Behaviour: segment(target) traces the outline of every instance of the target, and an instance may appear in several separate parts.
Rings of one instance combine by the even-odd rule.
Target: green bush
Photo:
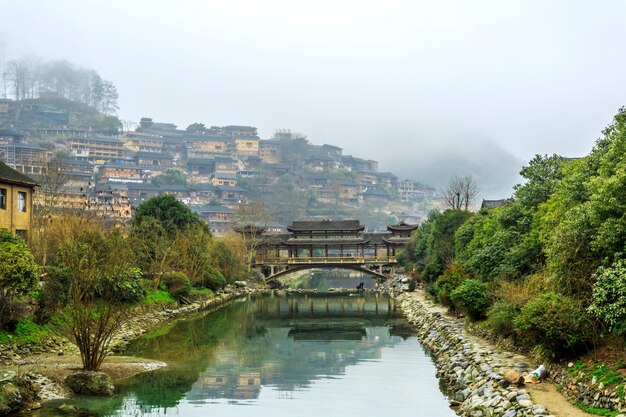
[[[609,329],[616,335],[626,337],[626,260],[619,260],[609,268],[600,267],[596,274],[597,279],[593,289],[592,302],[589,308],[589,311],[608,325]]]
[[[514,320],[520,313],[520,309],[515,305],[506,301],[498,301],[490,308],[487,314],[488,322],[489,325],[496,333],[505,337],[512,335],[515,331],[513,324]]]
[[[427,284],[426,289],[427,293],[435,300],[439,300],[439,292],[438,287],[434,284],[430,283],[432,284]]]
[[[531,300],[522,308],[520,314],[513,322],[516,332],[520,338],[532,344],[538,344],[549,351],[557,355],[561,355],[576,352],[580,350],[593,340],[593,327],[590,318],[584,309],[576,302],[567,296],[555,293],[545,293]]]
[[[417,285],[416,280],[414,278],[410,280],[408,286],[408,291],[411,292],[415,291]]]
[[[163,275],[161,281],[162,284],[169,294],[176,299],[180,299],[189,296],[191,290],[191,286],[190,282],[188,278],[184,273],[178,272],[171,272]]]
[[[0,242],[0,288],[4,294],[21,294],[29,292],[37,287],[39,278],[39,267],[32,254],[23,241],[15,239],[13,240],[6,236],[6,231],[1,238],[5,240]]]
[[[455,307],[456,308],[462,311],[473,319],[477,320],[484,317],[487,310],[490,304],[489,288],[487,284],[473,279],[468,279],[464,281],[451,293],[450,298]]]
[[[203,275],[202,280],[202,286],[209,289],[214,290],[214,291],[223,288],[226,284],[226,280],[222,274],[218,270],[211,268]]]
[[[147,294],[146,289],[142,281],[142,271],[138,268],[132,268],[115,279],[109,282],[114,299],[129,303],[135,303],[141,301]]]
[[[436,284],[439,301],[445,306],[455,307],[451,301],[450,297],[453,291],[463,282],[469,278],[469,276],[465,271],[461,265],[457,263],[451,264],[437,280]]]
[[[425,266],[421,273],[422,279],[426,282],[431,282],[436,281],[437,277],[441,275],[444,271],[444,267],[442,263],[439,259],[434,259]]]

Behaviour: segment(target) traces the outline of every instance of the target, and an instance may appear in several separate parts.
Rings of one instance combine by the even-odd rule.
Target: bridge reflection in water
[[[242,400],[258,398],[263,387],[290,392],[312,386],[312,382],[321,378],[338,377],[345,374],[346,366],[355,366],[365,361],[380,360],[383,348],[392,348],[413,335],[413,328],[406,322],[394,301],[385,295],[369,294],[354,296],[343,294],[293,294],[250,296],[245,306],[247,327],[255,329],[256,348],[252,349],[251,366],[242,366],[242,357],[221,353],[219,363],[203,371],[187,397],[194,400],[224,398]],[[264,361],[259,367],[256,357],[262,350]]]
[[[350,319],[359,318],[365,320],[371,320],[373,325],[383,325],[387,319],[402,317],[396,309],[395,301],[389,297],[376,294],[368,294],[356,295],[324,293],[317,294],[313,293],[301,295],[273,296],[256,300],[253,304],[254,312],[267,321],[294,319],[322,319],[326,322],[330,319]]]

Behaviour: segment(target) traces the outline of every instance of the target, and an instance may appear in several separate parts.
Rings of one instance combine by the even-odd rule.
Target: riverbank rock
[[[20,410],[23,404],[23,398],[21,393],[18,387],[16,387],[13,383],[4,381],[0,386],[0,416],[8,415],[10,413]]]
[[[105,372],[92,372],[86,371],[70,375],[65,379],[65,383],[74,393],[79,394],[109,396],[113,395],[114,391],[114,387],[111,378]]]
[[[234,283],[235,287],[240,288],[244,288],[248,286],[248,283],[245,281],[235,281]]]
[[[0,384],[0,417],[15,412],[30,409],[36,404],[32,401],[36,398],[38,392],[40,391],[40,387],[31,380],[29,373],[19,375],[12,371],[4,372],[5,378]],[[7,379],[10,375],[13,379]]]
[[[98,416],[98,414],[96,413],[83,408],[80,408],[70,404],[70,405],[64,403],[58,407],[57,408],[57,409],[65,414],[71,415],[86,416]]]
[[[513,370],[509,370],[505,372],[504,376],[504,380],[510,385],[520,386],[524,385],[524,378],[520,372]]]

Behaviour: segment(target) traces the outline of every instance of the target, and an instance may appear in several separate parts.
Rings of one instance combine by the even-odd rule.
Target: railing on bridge
[[[341,264],[355,265],[370,264],[377,264],[384,263],[393,264],[397,263],[397,258],[394,256],[380,256],[376,257],[372,256],[363,256],[355,257],[344,256],[342,257],[300,257],[278,258],[256,258],[256,265],[273,265],[282,264],[295,265],[318,264],[328,264],[332,265]]]

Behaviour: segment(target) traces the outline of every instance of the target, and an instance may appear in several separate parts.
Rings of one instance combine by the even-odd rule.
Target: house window
[[[18,192],[18,200],[17,198],[18,210],[20,212],[26,212],[26,192]]]
[[[16,236],[17,236],[26,241],[27,239],[27,230],[23,230],[17,229],[15,232]]]
[[[0,188],[0,209],[5,210],[6,210],[7,192],[7,190],[5,189]]]

